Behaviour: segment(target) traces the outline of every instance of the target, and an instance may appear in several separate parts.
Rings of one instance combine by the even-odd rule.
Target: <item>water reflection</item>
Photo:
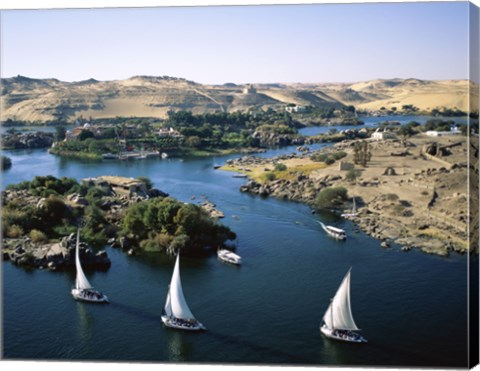
[[[95,319],[93,315],[89,312],[85,303],[76,302],[76,306],[78,321],[78,327],[77,325],[78,333],[79,345],[81,346],[85,345],[89,343],[93,335],[93,330]]]
[[[176,331],[168,331],[168,353],[169,361],[176,362],[184,362],[189,360],[192,352],[192,346],[191,342],[187,341],[185,333]]]

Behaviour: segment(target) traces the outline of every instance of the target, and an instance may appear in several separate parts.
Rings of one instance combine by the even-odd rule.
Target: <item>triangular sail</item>
[[[84,274],[80,263],[79,250],[79,231],[77,231],[76,250],[75,261],[77,274],[76,277],[76,288],[79,289],[91,289],[92,287],[91,285]]]
[[[323,319],[327,326],[331,329],[358,330],[353,318],[350,301],[350,270],[349,270],[342,282],[326,312],[325,313]]]
[[[182,288],[180,276],[179,257],[178,253],[173,274],[170,286],[169,295],[167,298],[167,304],[170,299],[171,312],[175,318],[184,319],[186,320],[191,319],[195,319],[188,306],[185,299]]]
[[[165,313],[167,316],[171,316],[172,314],[172,310],[170,296],[170,292],[168,292],[166,301],[164,309]]]
[[[353,197],[353,203],[352,210],[352,214],[355,214],[356,212],[356,204],[355,197]]]

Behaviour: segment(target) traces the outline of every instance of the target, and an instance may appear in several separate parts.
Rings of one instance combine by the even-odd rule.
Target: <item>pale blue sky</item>
[[[202,83],[293,82],[350,82],[379,78],[468,79],[468,16],[469,4],[465,2],[431,3],[338,4],[216,7],[61,10],[10,10],[1,12],[1,77],[10,77],[18,74],[38,78],[52,77],[67,81],[75,81],[93,78],[100,80],[122,79],[137,75],[165,75],[182,77]]]

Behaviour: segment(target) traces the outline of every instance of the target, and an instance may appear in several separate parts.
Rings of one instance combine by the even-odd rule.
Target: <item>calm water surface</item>
[[[75,272],[55,272],[17,268],[9,262],[3,262],[3,350],[5,359],[51,359],[214,363],[378,365],[466,367],[467,293],[466,276],[467,258],[463,256],[442,258],[413,251],[404,254],[396,247],[387,250],[380,248],[379,242],[355,230],[353,225],[330,214],[313,215],[306,205],[272,199],[264,199],[239,192],[238,188],[245,181],[212,167],[236,156],[196,159],[150,159],[134,162],[87,162],[63,159],[50,155],[44,150],[29,151],[8,151],[14,166],[3,174],[2,189],[8,184],[31,179],[36,175],[70,176],[79,179],[98,175],[149,176],[158,188],[185,202],[200,202],[203,194],[227,215],[222,221],[238,234],[238,251],[245,263],[240,267],[222,264],[214,257],[202,260],[183,258],[180,263],[184,292],[192,312],[209,330],[204,333],[187,333],[164,328],[160,319],[174,263],[173,259],[157,255],[130,257],[117,249],[107,248],[113,266],[106,272],[86,272],[92,284],[107,294],[112,302],[107,305],[90,305],[74,301],[70,294]],[[320,335],[319,328],[323,314],[343,277],[352,266],[352,303],[354,318],[369,343],[361,346],[332,341]],[[319,227],[318,219],[346,229],[349,237],[347,242],[337,242],[327,237]],[[295,148],[283,148],[274,153],[290,153]]]

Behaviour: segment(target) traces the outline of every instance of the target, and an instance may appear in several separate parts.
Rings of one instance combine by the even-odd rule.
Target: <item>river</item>
[[[467,367],[467,257],[456,255],[445,258],[429,255],[417,251],[401,252],[398,246],[382,250],[379,242],[360,232],[349,222],[327,213],[313,215],[306,205],[269,198],[264,199],[239,192],[240,185],[245,181],[212,167],[238,155],[191,159],[149,159],[133,162],[89,162],[55,157],[44,150],[4,151],[12,159],[13,167],[3,173],[2,187],[41,175],[67,176],[79,179],[101,175],[148,176],[156,187],[185,202],[201,202],[203,195],[216,204],[227,216],[221,221],[238,234],[238,252],[245,263],[240,267],[223,264],[214,257],[204,259],[182,258],[181,265],[183,289],[192,312],[209,330],[203,333],[180,332],[163,327],[160,318],[172,272],[174,259],[156,255],[129,257],[122,251],[106,247],[113,266],[106,272],[86,272],[91,283],[109,296],[111,303],[107,305],[90,305],[74,301],[70,294],[75,272],[56,272],[18,268],[9,262],[3,262],[3,357],[7,359],[143,361],[151,362],[228,363],[255,364]],[[344,276],[352,266],[351,296],[354,319],[370,343],[362,345],[335,342],[320,335],[319,328],[323,314]],[[319,219],[346,229],[349,239],[345,242],[337,242],[327,237],[318,224]],[[293,152],[294,146],[266,152],[263,156]]]

